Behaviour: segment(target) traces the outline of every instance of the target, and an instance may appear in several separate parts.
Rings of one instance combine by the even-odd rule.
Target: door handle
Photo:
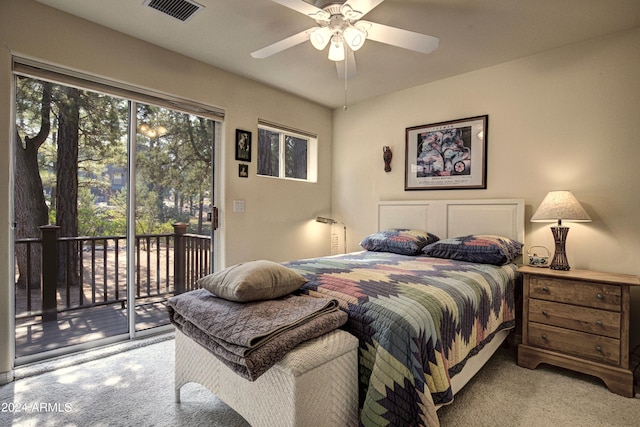
[[[212,223],[212,228],[213,230],[217,230],[219,225],[218,213],[218,209],[217,207],[213,207],[212,210],[209,215],[210,215],[210,220]]]

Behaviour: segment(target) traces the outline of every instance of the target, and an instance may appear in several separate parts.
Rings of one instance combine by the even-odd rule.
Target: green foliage
[[[203,200],[210,196],[212,165],[213,121],[176,111],[148,105],[138,105],[138,122],[145,125],[145,132],[138,132],[136,166],[138,174],[137,181],[137,223],[143,229],[151,230],[156,229],[158,223],[191,222],[193,215],[204,215],[204,212],[193,212],[192,208],[184,205],[185,200]]]
[[[135,217],[137,234],[172,233],[172,223],[181,222],[192,224],[188,232],[198,232],[198,216],[207,214],[195,208],[202,201],[210,199],[214,130],[214,121],[157,106],[137,104],[137,123],[155,131],[155,134],[138,132],[136,142],[136,206]],[[85,90],[79,90],[78,107],[80,117],[78,128],[78,233],[83,236],[126,235],[127,195],[129,184],[127,177],[128,163],[129,115],[130,101]],[[67,190],[57,188],[56,175],[58,133],[59,103],[65,96],[65,86],[54,84],[52,91],[52,113],[51,128],[47,141],[38,149],[39,172],[43,185],[51,223],[56,223],[55,192]],[[43,83],[37,79],[18,77],[16,91],[16,124],[18,133],[23,141],[39,132]]]
[[[84,236],[105,236],[122,235],[126,234],[126,210],[122,206],[101,204],[95,202],[95,197],[88,188],[80,188],[78,198],[78,209],[79,235]]]

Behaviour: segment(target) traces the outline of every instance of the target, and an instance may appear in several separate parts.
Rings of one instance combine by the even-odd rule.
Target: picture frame
[[[486,189],[488,115],[472,117],[406,128],[405,137],[405,190]]]
[[[252,132],[240,129],[236,129],[235,159],[241,161],[251,162],[251,133]]]
[[[248,169],[248,164],[244,164],[240,163],[239,166],[238,172],[238,176],[241,178],[247,178],[249,174]]]

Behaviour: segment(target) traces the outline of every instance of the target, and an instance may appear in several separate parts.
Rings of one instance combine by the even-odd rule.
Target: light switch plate
[[[245,210],[245,200],[234,200],[233,203],[233,212],[244,212]]]

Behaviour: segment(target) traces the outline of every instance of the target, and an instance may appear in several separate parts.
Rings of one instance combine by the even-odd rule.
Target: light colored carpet
[[[149,340],[119,345],[18,370],[19,380],[0,387],[0,426],[204,426],[247,427],[248,423],[200,385],[188,384],[182,388],[182,404],[174,403],[173,380],[174,342],[170,335]],[[457,395],[454,403],[438,411],[443,426],[640,426],[640,399],[627,399],[609,392],[599,380],[560,369],[543,366],[533,371],[516,366],[512,351],[500,350],[474,379]]]
[[[439,409],[438,413],[442,426],[518,426],[553,427],[640,426],[640,399],[636,389],[636,398],[627,398],[611,393],[600,379],[586,375],[544,364],[533,371],[516,365],[516,349],[507,350],[501,348],[482,369],[456,396],[453,404]]]
[[[11,404],[17,405],[21,412],[0,411],[0,426],[71,426],[86,427],[121,426],[126,427],[141,426],[178,426],[247,427],[248,423],[203,387],[192,383],[183,386],[181,392],[182,404],[174,403],[173,375],[174,361],[174,341],[171,336],[123,344],[18,370],[15,375],[26,377],[0,387],[0,410]]]

